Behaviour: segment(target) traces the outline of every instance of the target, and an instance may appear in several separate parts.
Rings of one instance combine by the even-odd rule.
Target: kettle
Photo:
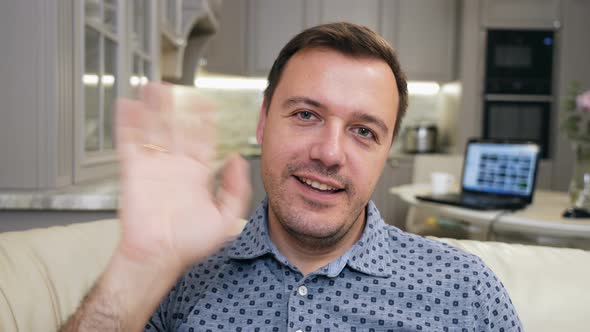
[[[402,146],[405,153],[431,153],[436,151],[438,129],[433,123],[425,122],[422,122],[406,126],[404,132]]]

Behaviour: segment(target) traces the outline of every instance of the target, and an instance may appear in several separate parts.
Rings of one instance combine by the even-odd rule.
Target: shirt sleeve
[[[486,264],[479,259],[482,268],[477,283],[474,287],[475,299],[472,303],[475,325],[474,331],[478,332],[482,331],[519,332],[524,330],[515,308],[504,286],[498,278]]]
[[[177,283],[171,290],[162,300],[151,317],[146,324],[144,331],[155,332],[176,331],[181,322],[186,318],[185,310],[187,310],[188,297],[186,293],[187,287],[186,275],[177,282]]]
[[[177,284],[171,291],[171,292],[164,297],[158,306],[155,311],[146,324],[144,331],[156,332],[171,331],[168,327],[170,323],[168,319],[168,310],[170,302],[170,298],[174,296],[178,287]]]

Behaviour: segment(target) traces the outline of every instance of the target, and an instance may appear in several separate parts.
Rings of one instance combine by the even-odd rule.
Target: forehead
[[[321,48],[311,48],[302,50],[293,55],[286,65],[274,94],[271,107],[293,96],[302,96],[316,100],[329,107],[342,110],[353,109],[360,111],[381,113],[384,121],[394,123],[399,97],[394,75],[388,64],[380,59],[365,57],[352,57],[331,49]]]

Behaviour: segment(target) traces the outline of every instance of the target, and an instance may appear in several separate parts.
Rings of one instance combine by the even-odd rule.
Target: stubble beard
[[[287,165],[279,179],[279,183],[276,183],[268,172],[264,178],[271,182],[264,181],[268,197],[268,210],[269,218],[273,217],[288,234],[302,246],[313,250],[328,249],[338,245],[341,240],[346,236],[357,222],[364,222],[364,220],[359,220],[362,216],[367,203],[357,197],[354,185],[331,170],[327,170],[321,166],[310,164],[305,165],[294,163]],[[328,218],[339,218],[342,220],[324,220],[320,226],[317,220],[310,220],[306,212],[294,207],[286,191],[285,183],[290,180],[295,172],[303,169],[308,170],[336,179],[340,183],[345,184],[345,195],[347,195],[349,204],[340,210],[340,216],[328,216]],[[311,210],[321,211],[322,206],[311,201],[306,201]]]

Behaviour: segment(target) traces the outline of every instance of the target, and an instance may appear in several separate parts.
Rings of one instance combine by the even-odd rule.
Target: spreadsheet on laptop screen
[[[530,195],[533,188],[535,172],[539,150],[538,146],[521,144],[470,143],[467,149],[463,175],[463,181],[462,185],[464,189],[482,192],[526,196]]]

